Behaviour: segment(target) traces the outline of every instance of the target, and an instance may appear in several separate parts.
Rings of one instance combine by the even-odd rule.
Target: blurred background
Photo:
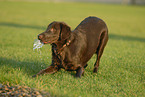
[[[134,4],[140,5],[144,5],[145,4],[145,0],[11,0],[14,1],[39,1],[52,2],[90,2],[103,3],[109,3],[122,4],[131,4],[136,5]],[[5,1],[7,0],[3,0]]]

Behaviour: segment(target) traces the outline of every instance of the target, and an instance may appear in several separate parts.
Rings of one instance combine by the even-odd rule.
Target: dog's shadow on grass
[[[6,70],[1,72],[5,73],[9,73],[7,72],[11,69],[17,70],[15,69],[21,70],[19,71],[29,76],[30,77],[31,77],[39,72],[43,69],[46,69],[49,65],[50,67],[51,62],[50,62],[47,64],[42,62],[34,61],[36,62],[32,61],[18,61],[14,59],[11,59],[0,57],[0,63],[1,61],[0,66],[0,67],[5,66],[7,69],[8,70],[4,69]],[[70,71],[67,73],[75,77],[75,72],[74,71]],[[62,69],[61,69],[57,72],[61,72]],[[44,75],[39,75],[42,76]]]
[[[1,22],[0,25],[1,26],[13,27],[18,28],[22,28],[35,29],[46,29],[46,27],[43,27],[35,25],[27,25],[14,23],[5,22]]]
[[[130,41],[134,41],[145,42],[145,38],[138,37],[130,36],[125,36],[113,34],[109,34],[109,38],[112,39],[117,40]]]
[[[29,60],[31,61],[18,61],[14,59],[11,59],[0,57],[0,63],[1,61],[0,66],[0,67],[5,66],[7,68],[8,68],[9,71],[9,68],[17,69],[23,72],[29,76],[31,76],[37,73],[41,70],[46,68],[51,64],[47,64],[42,62],[34,61],[36,62]],[[5,71],[2,72],[8,73],[7,70]]]

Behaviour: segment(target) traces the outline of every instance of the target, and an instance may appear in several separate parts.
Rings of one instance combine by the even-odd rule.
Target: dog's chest
[[[79,64],[78,61],[79,63],[79,58],[76,56],[75,56],[74,52],[72,55],[72,52],[68,50],[64,49],[66,50],[62,51],[61,55],[62,65],[63,68],[68,71],[73,71],[77,69],[79,65]]]
[[[80,62],[80,56],[78,55],[80,55],[78,51],[80,50],[77,50],[76,46],[68,45],[63,48],[56,48],[59,46],[54,46],[56,45],[52,46],[53,54],[55,57],[53,58],[58,58],[56,59],[60,62],[59,63],[58,65],[62,65],[60,67],[65,69],[66,70],[73,71],[71,70],[76,70],[78,66],[78,65]]]

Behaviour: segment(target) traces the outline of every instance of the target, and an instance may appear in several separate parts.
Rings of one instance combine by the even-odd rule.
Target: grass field
[[[132,6],[104,4],[88,3],[60,3],[38,2],[20,2],[0,1],[0,83],[8,83],[16,85],[26,85],[33,88],[42,89],[49,92],[52,96],[61,97],[100,97],[104,96],[119,97],[145,97],[145,6]],[[63,21],[72,27],[72,31],[86,16],[96,16],[101,18],[107,23],[109,30],[109,40],[103,55],[101,59],[99,71],[96,75],[92,73],[93,69],[93,65],[95,61],[95,56],[88,62],[89,66],[85,70],[85,76],[80,79],[74,78],[74,72],[70,72],[62,70],[52,75],[40,76],[36,78],[30,77],[51,64],[51,50],[49,45],[45,45],[41,50],[41,54],[33,51],[33,41],[37,38],[37,34],[41,33],[46,29],[47,25],[53,21]]]

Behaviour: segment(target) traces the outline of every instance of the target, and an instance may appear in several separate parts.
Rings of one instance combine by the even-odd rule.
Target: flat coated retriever
[[[87,67],[87,63],[93,55],[93,54],[97,54],[96,63],[95,61],[93,73],[94,71],[94,73],[98,71],[99,63],[101,56],[108,40],[108,29],[104,21],[96,17],[88,17],[82,21],[75,29],[76,30],[71,31],[71,29],[66,23],[62,22],[57,22],[55,21],[48,25],[48,27],[45,32],[42,33],[38,35],[38,38],[42,43],[47,44],[51,44],[52,48],[52,64],[47,68],[41,71],[32,77],[36,77],[37,75],[48,74],[52,74],[56,72],[62,68],[68,71],[76,71],[76,77],[82,77],[80,76],[84,75],[84,68]]]

